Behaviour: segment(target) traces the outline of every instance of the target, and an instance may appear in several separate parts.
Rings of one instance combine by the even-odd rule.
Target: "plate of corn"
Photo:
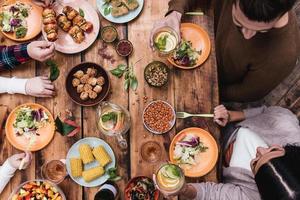
[[[80,140],[75,143],[70,149],[67,155],[66,164],[68,173],[73,180],[78,184],[85,187],[96,187],[104,183],[108,180],[109,176],[106,172],[109,169],[115,167],[116,161],[114,153],[111,147],[104,141],[98,138],[92,137],[88,137]]]

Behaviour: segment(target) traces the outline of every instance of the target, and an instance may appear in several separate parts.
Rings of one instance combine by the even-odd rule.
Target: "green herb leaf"
[[[125,71],[127,69],[127,65],[123,64],[120,64],[116,67],[119,69],[123,71]]]
[[[113,167],[114,168],[109,168],[106,173],[108,174],[109,178],[109,180],[114,181],[122,180],[120,179],[123,177],[118,176],[117,173],[117,168]]]
[[[68,135],[71,132],[77,128],[73,126],[72,126],[61,121],[59,117],[58,116],[55,120],[56,131],[60,133],[60,134],[64,136]]]
[[[85,17],[85,15],[84,11],[80,8],[79,9],[79,14],[81,17]]]
[[[52,82],[56,80],[59,76],[60,75],[60,71],[57,64],[52,60],[47,60],[46,63],[47,66],[50,67],[50,74],[49,78]]]
[[[107,121],[113,120],[113,122],[116,122],[117,120],[117,114],[114,112],[110,112],[106,114],[101,116],[101,120],[104,122],[108,122]]]
[[[118,68],[116,68],[110,71],[114,76],[115,76],[119,78],[122,77],[122,76],[124,72],[124,71]]]
[[[135,91],[136,90],[138,86],[138,82],[136,77],[134,76],[135,77],[131,77],[130,80],[130,88],[134,90]]]
[[[128,91],[130,83],[130,80],[129,79],[125,79],[124,85],[124,89],[127,91]]]
[[[166,46],[168,35],[164,35],[164,36],[159,37],[157,42],[155,42],[155,46],[160,50],[165,50],[166,48]]]
[[[108,6],[110,5],[106,3],[103,5],[104,9],[104,15],[106,16],[110,14],[112,10],[112,8]]]

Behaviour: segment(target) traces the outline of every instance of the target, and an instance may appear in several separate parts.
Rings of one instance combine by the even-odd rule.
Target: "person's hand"
[[[158,29],[165,27],[169,27],[173,29],[176,33],[180,42],[180,31],[181,15],[182,17],[181,13],[177,12],[178,11],[173,11],[173,12],[166,16],[165,18],[155,22],[152,29],[150,36],[150,45],[153,49],[154,44],[153,41],[153,37],[155,33],[156,33]]]
[[[28,167],[31,162],[32,158],[32,153],[30,152],[24,152],[26,153],[16,154],[8,158],[8,161],[11,166],[16,169],[19,169],[19,167],[23,159],[24,159],[24,164],[22,169],[26,169]]]
[[[214,110],[214,121],[219,125],[223,127],[225,127],[229,121],[230,120],[230,116],[229,112],[224,105],[221,105],[217,106]]]
[[[28,54],[31,58],[39,61],[42,62],[49,59],[54,56],[55,50],[55,48],[54,43],[49,42],[45,41],[34,41],[30,43],[29,43],[27,47],[27,50]]]
[[[33,3],[39,6],[46,7],[47,7],[51,6],[54,2],[56,0],[33,0]]]
[[[54,91],[54,86],[47,76],[42,76],[38,77],[35,77],[28,80],[25,87],[26,94],[37,97],[50,97],[54,96],[55,92]]]

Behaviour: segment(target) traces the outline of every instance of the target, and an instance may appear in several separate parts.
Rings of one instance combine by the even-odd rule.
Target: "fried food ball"
[[[93,24],[90,22],[86,22],[86,23],[80,26],[80,27],[83,31],[88,33],[92,32],[93,28]]]
[[[87,100],[89,97],[89,93],[87,92],[82,92],[80,95],[80,99],[83,100]]]
[[[105,84],[105,80],[103,76],[101,76],[97,78],[97,83],[98,85],[103,86]]]
[[[56,12],[52,9],[50,8],[45,8],[43,11],[42,16],[45,17],[56,16]]]
[[[93,77],[97,74],[97,70],[94,68],[88,68],[87,70],[87,74],[91,77]]]
[[[88,91],[89,97],[89,98],[94,99],[98,98],[97,97],[97,93],[91,90]]]
[[[82,84],[86,84],[89,78],[89,75],[85,74],[80,78],[80,81]]]
[[[97,79],[94,77],[90,77],[88,80],[88,84],[94,86],[97,84]]]
[[[102,90],[102,86],[98,85],[96,85],[93,89],[93,91],[97,93],[98,95]]]
[[[73,87],[77,87],[80,83],[80,80],[76,78],[75,77],[72,81],[72,83]]]
[[[79,79],[84,75],[84,72],[82,70],[78,70],[73,76]]]
[[[77,86],[77,93],[80,93],[84,91],[84,86],[85,85],[81,84]]]
[[[84,91],[86,92],[90,90],[92,90],[92,86],[88,84],[85,84],[83,88]]]

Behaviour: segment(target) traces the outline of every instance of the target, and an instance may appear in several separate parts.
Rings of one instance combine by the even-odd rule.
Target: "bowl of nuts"
[[[144,71],[144,77],[146,81],[150,86],[157,87],[161,87],[165,85],[168,81],[169,68],[168,67],[165,63],[158,61],[153,61],[147,65]]]
[[[78,65],[71,69],[67,76],[66,81],[66,88],[67,92],[73,101],[78,104],[82,106],[93,106],[101,102],[108,94],[110,88],[110,84],[109,77],[106,71],[101,66],[94,63],[85,62]]]
[[[153,101],[146,106],[143,112],[143,123],[146,129],[152,133],[157,134],[163,134],[168,132],[172,129],[175,124],[176,120],[176,116],[174,108],[168,103],[166,101],[158,100],[157,101]]]

